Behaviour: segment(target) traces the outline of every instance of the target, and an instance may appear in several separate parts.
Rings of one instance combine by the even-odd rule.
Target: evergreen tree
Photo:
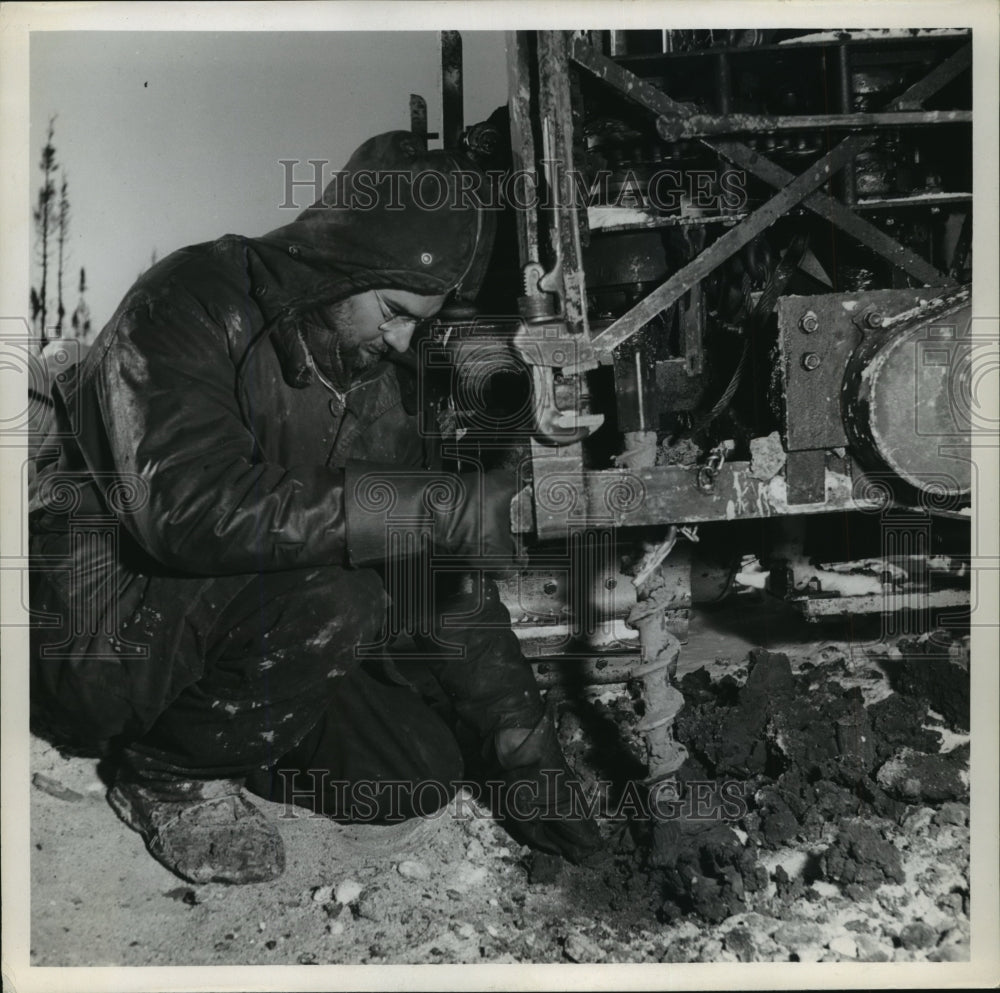
[[[38,261],[41,268],[41,280],[38,289],[32,289],[32,314],[42,347],[47,343],[47,324],[49,317],[48,299],[49,289],[49,273],[52,248],[51,243],[55,220],[55,215],[59,208],[56,198],[55,174],[58,168],[54,143],[54,127],[55,115],[49,121],[46,142],[43,148],[39,166],[43,177],[42,185],[39,191],[37,205],[33,211],[37,240]]]
[[[70,206],[68,196],[68,184],[65,172],[63,172],[58,209],[56,214],[57,246],[57,304],[56,337],[62,337],[64,332],[64,321],[66,313],[64,304],[63,287],[63,281],[66,250],[66,241],[69,229],[70,213]]]

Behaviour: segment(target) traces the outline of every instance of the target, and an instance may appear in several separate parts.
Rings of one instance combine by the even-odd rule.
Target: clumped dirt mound
[[[900,642],[898,657],[881,659],[881,664],[889,675],[893,686],[906,697],[926,703],[942,716],[947,723],[967,732],[970,722],[969,646],[963,641],[954,641],[937,631],[929,635],[914,639],[905,639]]]
[[[844,885],[847,896],[864,898],[866,887],[876,887],[886,883],[905,883],[905,878],[899,852],[878,828],[861,819],[844,819],[832,844],[823,854],[820,861],[823,878]]]
[[[617,834],[615,855],[581,895],[588,903],[672,923],[691,913],[711,923],[720,923],[772,896],[786,903],[801,899],[817,881],[853,900],[870,898],[879,886],[906,883],[897,841],[911,809],[968,799],[968,745],[942,752],[949,724],[960,729],[968,724],[968,670],[937,643],[933,654],[925,642],[903,642],[889,666],[870,665],[861,672],[836,651],[821,652],[794,669],[787,655],[762,651],[751,652],[744,672],[714,682],[705,667],[689,674],[680,683],[687,703],[675,726],[678,737],[691,754],[679,774],[680,795],[671,813],[651,816],[648,810]],[[588,757],[574,716],[566,745],[581,762]],[[798,845],[811,848],[791,873],[779,856]],[[620,701],[599,704],[598,711],[621,718]],[[950,722],[931,708],[947,698]]]

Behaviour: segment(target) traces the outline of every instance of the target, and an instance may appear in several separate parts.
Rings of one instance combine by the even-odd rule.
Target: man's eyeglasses
[[[420,318],[407,314],[397,312],[385,299],[379,289],[374,289],[374,294],[381,310],[384,320],[378,326],[379,331],[385,333],[401,333],[406,332],[413,333],[420,322]]]

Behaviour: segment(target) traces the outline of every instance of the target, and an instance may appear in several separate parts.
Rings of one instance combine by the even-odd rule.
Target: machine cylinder
[[[859,459],[868,469],[895,474],[917,490],[942,496],[964,497],[971,489],[970,424],[967,381],[970,370],[968,342],[965,333],[970,321],[970,309],[966,307],[901,327],[892,322],[867,332],[849,364],[842,394],[844,421]]]

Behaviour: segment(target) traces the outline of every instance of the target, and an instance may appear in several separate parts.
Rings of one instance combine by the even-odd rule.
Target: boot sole
[[[237,884],[268,882],[280,877],[285,869],[285,857],[284,848],[279,835],[275,832],[277,844],[275,864],[264,868],[241,871],[220,872],[208,865],[200,872],[184,871],[161,850],[162,839],[157,829],[149,824],[129,797],[115,786],[108,790],[107,797],[109,804],[126,826],[140,834],[149,853],[154,859],[178,877],[192,883],[203,884],[214,882]]]

